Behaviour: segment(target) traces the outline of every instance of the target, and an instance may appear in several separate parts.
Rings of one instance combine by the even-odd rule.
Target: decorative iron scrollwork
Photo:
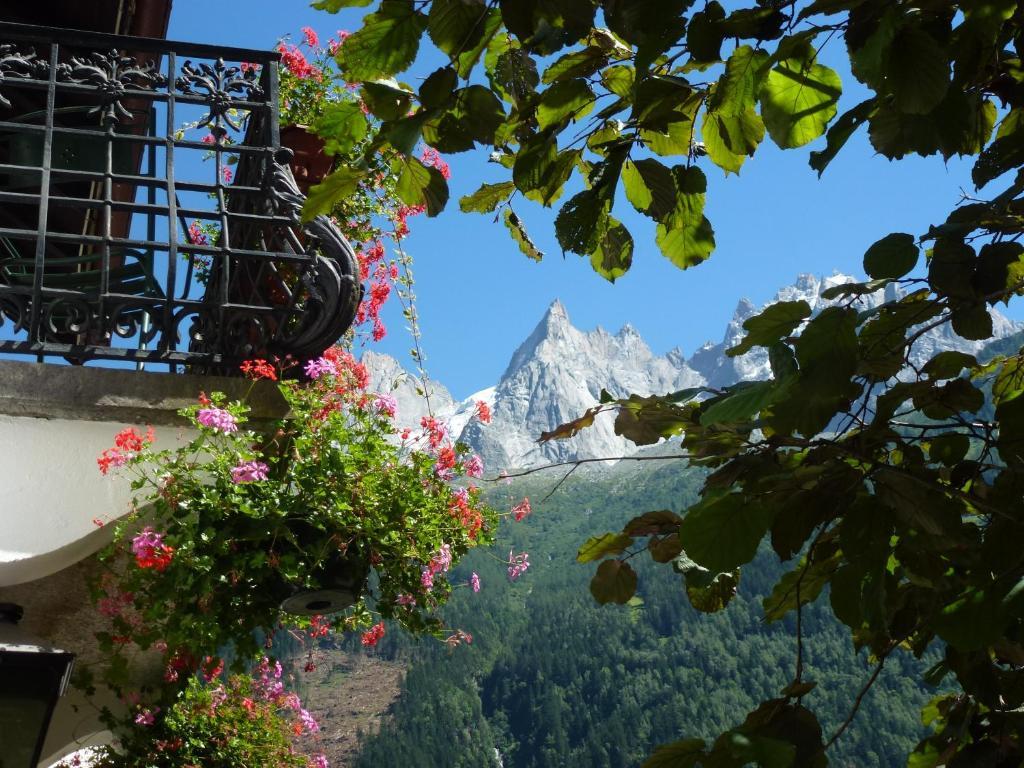
[[[258,81],[258,71],[254,68],[244,68],[237,66],[226,66],[223,59],[217,59],[213,65],[203,62],[196,65],[187,60],[182,67],[182,74],[176,79],[176,87],[183,94],[202,96],[210,111],[196,122],[198,126],[210,126],[211,132],[220,137],[227,133],[221,122],[225,123],[235,130],[241,130],[241,121],[233,113],[239,102],[263,99],[264,92]]]
[[[37,58],[33,48],[23,52],[13,45],[9,44],[0,44],[0,87],[6,78],[21,78],[26,79],[45,75],[48,68],[48,63]],[[11,108],[11,102],[0,93],[0,107]]]
[[[121,102],[129,88],[154,90],[167,84],[167,78],[159,72],[152,61],[142,65],[134,58],[122,55],[116,51],[105,53],[94,52],[83,58],[72,57],[70,63],[61,65],[58,75],[62,80],[75,83],[93,85],[99,96],[99,102],[87,114],[100,114],[104,125],[116,124],[122,119],[130,119],[134,116]]]
[[[267,153],[264,175],[264,186],[269,204],[276,215],[288,217],[305,235],[309,251],[318,251],[304,277],[307,296],[303,327],[288,336],[287,345],[297,353],[318,354],[341,337],[352,324],[362,297],[362,286],[358,279],[358,264],[352,247],[329,216],[317,215],[307,222],[302,222],[302,209],[306,199],[296,184],[289,165],[292,151],[282,148]]]

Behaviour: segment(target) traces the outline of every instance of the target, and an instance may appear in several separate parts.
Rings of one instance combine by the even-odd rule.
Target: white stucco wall
[[[112,474],[105,477],[98,470],[96,459],[104,449],[113,446],[113,437],[124,425],[115,423],[0,416],[0,532],[0,586],[8,586],[43,577],[69,566],[100,548],[109,540],[109,530],[104,530],[93,523],[94,517],[108,524],[130,511],[129,480]]]

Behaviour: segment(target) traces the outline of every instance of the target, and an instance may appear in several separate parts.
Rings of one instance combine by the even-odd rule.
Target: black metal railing
[[[298,217],[304,200],[288,168],[288,151],[280,149],[278,118],[278,55],[274,53],[0,23],[0,353],[64,358],[76,363],[94,359],[157,362],[208,370],[230,370],[243,358],[265,355],[316,356],[349,327],[362,292],[352,250],[327,217],[302,225]]]

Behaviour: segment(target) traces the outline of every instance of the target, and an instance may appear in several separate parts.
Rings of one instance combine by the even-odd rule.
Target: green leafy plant
[[[433,634],[449,643],[468,634],[447,630],[437,613],[455,587],[480,588],[476,577],[453,586],[448,571],[469,549],[490,542],[497,515],[480,500],[478,488],[452,485],[461,476],[480,477],[483,464],[462,445],[452,443],[443,424],[427,417],[421,434],[395,428],[395,398],[367,391],[368,373],[349,353],[337,347],[304,367],[305,384],[291,379],[278,385],[290,408],[286,418],[257,430],[246,429],[247,405],[214,394],[182,412],[198,434],[181,445],[159,450],[156,431],[122,430],[98,461],[101,472],[120,471],[132,475],[137,512],[117,524],[115,541],[101,558],[106,568],[94,586],[94,599],[111,628],[97,636],[107,659],[98,679],[125,694],[142,689],[149,706],[173,712],[184,684],[197,673],[209,682],[222,670],[221,654],[231,653],[235,670],[243,671],[264,652],[264,640],[285,625],[317,636],[363,628],[363,645],[375,645],[385,633],[385,618],[410,632]],[[277,379],[277,370],[263,359],[245,362],[242,370],[255,379]],[[144,676],[133,661],[147,652],[158,660],[161,675]],[[139,722],[111,720],[115,726],[135,732]],[[210,694],[191,687],[185,698]]]
[[[1024,677],[1024,559],[1020,554],[1024,431],[1020,339],[989,355],[935,353],[922,365],[913,361],[927,331],[946,326],[963,339],[982,342],[994,336],[989,308],[1024,292],[1024,170],[1023,11],[1014,1],[843,0],[756,4],[727,11],[720,2],[587,0],[430,0],[318,0],[324,10],[373,5],[362,26],[338,50],[340,70],[370,97],[383,84],[404,109],[387,113],[367,97],[367,108],[381,119],[380,140],[398,151],[411,134],[446,154],[486,146],[511,179],[485,185],[461,201],[463,211],[499,211],[524,255],[542,258],[512,207],[518,196],[549,206],[568,194],[553,222],[561,249],[588,257],[597,273],[612,281],[631,267],[634,238],[612,213],[621,196],[655,224],[655,240],[663,255],[683,269],[699,264],[714,251],[714,232],[704,214],[709,166],[737,174],[766,138],[789,150],[825,138],[808,162],[821,175],[855,132],[865,127],[874,150],[895,161],[908,155],[975,156],[972,177],[979,190],[1002,179],[1003,188],[961,204],[926,234],[893,233],[865,253],[866,282],[829,289],[834,305],[815,315],[801,302],[778,304],[746,322],[748,337],[731,355],[761,349],[771,363],[772,379],[650,397],[613,398],[544,437],[553,440],[589,427],[603,409],[616,413],[616,431],[642,445],[680,436],[685,459],[709,470],[700,499],[679,520],[652,512],[585,546],[580,559],[599,562],[592,591],[601,602],[627,602],[638,584],[628,559],[644,549],[679,572],[690,601],[700,610],[721,610],[735,593],[737,575],[766,537],[789,568],[763,606],[769,621],[794,613],[797,626],[792,683],[710,743],[689,738],[660,748],[648,766],[819,766],[853,721],[860,702],[893,653],[941,647],[944,659],[925,675],[929,683],[950,685],[924,712],[933,731],[914,751],[909,765],[1017,765],[1024,759],[1021,681]],[[841,726],[825,736],[812,711],[814,682],[804,679],[801,607],[825,595],[858,649],[867,649],[875,663]],[[818,60],[822,46],[845,43],[853,76],[869,91],[867,99],[840,112],[842,77]],[[416,90],[393,80],[416,60],[424,34],[449,60]],[[424,175],[419,200],[433,215],[448,196],[437,179]],[[857,298],[888,287],[890,299],[866,308]]]

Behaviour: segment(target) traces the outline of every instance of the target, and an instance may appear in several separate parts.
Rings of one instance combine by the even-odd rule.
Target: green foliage
[[[1020,52],[1010,45],[1019,29],[1012,2],[929,3],[823,2],[754,5],[727,10],[718,1],[695,5],[687,0],[572,0],[486,3],[482,0],[377,0],[322,0],[316,6],[332,13],[349,6],[373,5],[361,28],[343,43],[337,59],[347,81],[364,84],[395,76],[412,66],[426,38],[448,62],[391,119],[422,129],[424,141],[441,152],[462,152],[482,143],[508,160],[514,189],[547,207],[559,199],[574,169],[593,166],[606,190],[562,205],[558,238],[564,249],[589,258],[594,269],[609,280],[624,273],[631,264],[633,238],[623,225],[610,223],[610,205],[621,182],[631,203],[658,222],[655,238],[662,253],[683,269],[704,261],[714,249],[712,227],[686,184],[670,185],[652,157],[679,157],[695,168],[705,161],[736,174],[768,135],[782,149],[802,147],[826,135],[824,147],[811,152],[810,165],[821,174],[855,132],[866,125],[877,151],[893,159],[909,154],[978,155],[973,177],[980,187],[1021,164],[1024,156],[1020,116],[1024,97]],[[835,119],[843,89],[839,73],[817,61],[817,51],[843,37],[853,75],[870,90],[870,96]],[[407,151],[399,130],[388,137],[392,150]],[[385,147],[385,141],[366,147],[367,158]],[[999,97],[1005,110],[1001,115],[989,94]],[[1003,117],[994,141],[992,135],[998,116]]]
[[[1024,562],[1013,544],[1024,532],[1019,498],[1024,484],[1024,405],[1020,343],[978,360],[937,355],[923,366],[910,365],[927,329],[945,326],[964,339],[984,342],[994,335],[990,307],[1024,294],[1024,168],[1024,77],[1020,5],[1009,0],[759,2],[740,7],[670,0],[499,1],[500,23],[467,33],[467,44],[486,47],[465,66],[449,32],[482,9],[470,1],[450,13],[448,4],[382,1],[342,51],[341,65],[354,81],[391,76],[413,61],[424,28],[458,68],[458,74],[502,103],[501,114],[438,89],[427,102],[410,101],[413,117],[433,125],[424,140],[445,152],[486,144],[511,177],[514,192],[547,206],[559,201],[578,169],[583,185],[562,203],[554,223],[559,246],[584,257],[607,280],[621,276],[632,264],[634,239],[611,213],[620,196],[653,221],[658,250],[681,269],[701,264],[715,249],[714,229],[706,217],[707,163],[733,174],[756,155],[766,133],[783,150],[820,142],[809,163],[820,174],[864,126],[874,150],[895,161],[909,154],[974,157],[973,182],[994,191],[959,206],[926,233],[887,235],[869,248],[863,262],[871,281],[829,291],[836,303],[813,318],[799,302],[769,309],[747,323],[748,336],[731,354],[763,348],[771,364],[772,380],[689,394],[611,399],[541,438],[557,439],[588,428],[601,410],[616,410],[615,431],[643,446],[677,436],[689,461],[712,472],[675,531],[633,537],[656,561],[680,571],[694,608],[717,609],[730,602],[732,570],[746,566],[766,537],[778,558],[806,557],[768,602],[769,616],[804,611],[804,594],[829,594],[829,604],[857,648],[866,648],[880,666],[901,647],[920,655],[938,643],[958,694],[936,706],[933,735],[920,744],[915,764],[1020,764],[1024,610],[1015,587],[1024,577]],[[809,709],[766,691],[743,724],[728,723],[706,740],[701,765],[821,764],[823,739]],[[600,560],[594,596],[609,603],[643,591],[643,573],[624,552]],[[839,74],[817,60],[820,48],[841,42],[866,96],[836,119],[844,89]],[[525,254],[540,256],[509,209],[504,220]],[[884,288],[888,293],[870,309],[858,298]],[[502,203],[483,196],[469,205],[489,210]],[[366,55],[355,61],[347,51],[353,38]],[[789,692],[805,683],[798,666]]]

